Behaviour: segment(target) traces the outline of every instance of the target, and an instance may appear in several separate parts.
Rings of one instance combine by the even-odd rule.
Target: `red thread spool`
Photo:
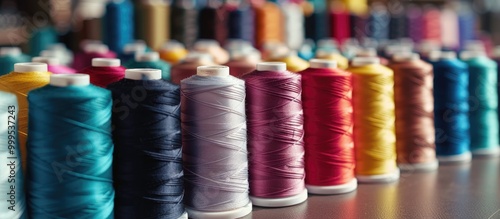
[[[351,32],[350,27],[351,19],[349,13],[346,9],[344,9],[343,5],[338,5],[342,7],[335,7],[331,10],[330,15],[330,26],[331,24],[330,33],[332,38],[334,38],[341,44],[346,40],[350,38],[351,36]]]
[[[90,76],[90,82],[95,85],[101,87],[106,88],[110,84],[114,82],[118,81],[124,78],[125,74],[125,68],[120,65],[120,59],[97,58],[93,58],[92,61],[92,66],[85,69],[82,72]]]
[[[354,191],[357,187],[357,182],[354,175],[355,161],[354,154],[353,127],[352,84],[352,77],[351,73],[338,69],[335,61],[314,59],[309,62],[311,67],[301,72],[303,90],[302,95],[304,115],[306,185],[309,193],[318,194],[339,194]]]
[[[436,42],[441,43],[441,25],[440,18],[441,20],[441,15],[440,11],[436,8],[432,7],[427,7],[429,8],[424,9],[423,16],[422,15],[423,28],[422,33],[424,41],[425,40],[431,40]]]
[[[76,53],[74,59],[73,68],[78,71],[88,67],[92,65],[92,60],[95,58],[116,58],[117,56],[114,52],[110,51],[108,47],[106,45],[102,44],[92,43],[87,44],[83,45],[83,52]]]
[[[286,64],[281,62],[265,62],[257,64],[256,71],[244,76],[246,87],[246,107],[248,138],[250,195],[253,205],[268,207],[283,207],[298,204],[307,200],[307,190],[305,186],[303,127],[303,113],[301,101],[302,88],[300,75],[286,71]]]

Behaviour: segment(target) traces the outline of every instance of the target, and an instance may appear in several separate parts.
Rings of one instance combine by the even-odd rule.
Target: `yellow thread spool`
[[[292,52],[288,51],[288,52],[280,54],[280,53],[271,54],[268,60],[266,61],[273,62],[282,62],[286,63],[287,69],[288,71],[296,73],[304,70],[308,68],[310,63],[306,61],[297,56],[296,52]]]
[[[380,59],[373,57],[355,57],[348,71],[352,72],[353,77],[354,137],[354,141],[356,156],[356,174],[359,182],[390,182],[399,179],[399,170],[396,165],[396,147],[395,124],[394,83],[392,70],[380,64]]]
[[[177,64],[182,60],[188,55],[188,52],[182,44],[176,41],[170,41],[166,43],[165,43],[163,47],[159,50],[160,58],[165,61],[171,64],[172,65]]]
[[[349,67],[349,60],[345,57],[340,54],[340,53],[332,51],[333,52],[330,52],[322,50],[318,50],[316,54],[316,58],[329,60],[332,61],[336,61],[338,65],[338,68],[345,70]]]
[[[137,8],[138,12],[138,28],[139,38],[145,40],[148,46],[155,50],[160,49],[163,44],[169,37],[170,28],[169,26],[170,10],[168,4],[161,0],[151,0],[147,1],[142,1],[139,3]]]
[[[0,77],[0,90],[3,91],[13,93],[17,96],[19,107],[18,112],[18,119],[19,145],[21,154],[21,158],[24,170],[26,167],[26,144],[28,128],[28,106],[27,95],[29,91],[47,85],[49,82],[50,74],[47,70],[47,64],[41,63],[18,63],[14,65],[14,72],[4,75]]]

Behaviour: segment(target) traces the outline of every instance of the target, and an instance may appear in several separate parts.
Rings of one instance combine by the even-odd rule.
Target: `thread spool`
[[[126,44],[120,54],[119,57],[122,63],[126,63],[134,59],[137,54],[145,53],[147,50],[148,49],[147,46],[144,41],[140,40],[134,41],[136,42]]]
[[[351,31],[350,27],[351,21],[349,13],[343,6],[344,5],[338,5],[340,6],[335,5],[335,7],[333,7],[329,13],[330,18],[330,36],[333,38],[337,39],[340,44],[342,44],[348,39],[351,37]]]
[[[414,5],[410,5],[408,8],[407,12],[408,32],[408,36],[415,42],[419,42],[422,40],[423,36],[422,37],[423,29],[423,24],[422,11],[419,6]]]
[[[423,41],[416,48],[419,54],[422,58],[424,60],[429,61],[430,56],[432,51],[439,51],[441,48],[438,44],[432,41]]]
[[[443,47],[454,49],[457,49],[459,46],[459,36],[458,17],[455,11],[449,8],[444,8],[441,12],[441,25],[442,31],[441,36],[441,40]]]
[[[404,7],[400,6],[399,7],[389,8],[392,9],[390,12],[391,15],[389,21],[389,39],[398,39],[403,38],[408,36],[407,25],[407,19]]]
[[[8,199],[0,204],[2,213],[2,217],[8,218],[19,219],[26,218],[27,216],[24,183],[24,178],[21,166],[21,156],[18,141],[18,129],[17,124],[19,109],[17,98],[14,94],[5,92],[0,92],[0,118],[2,120],[0,124],[0,160],[3,164],[0,169],[0,193],[4,195]],[[15,204],[10,204],[12,200]]]
[[[315,54],[314,49],[315,49],[315,45],[313,41],[310,39],[306,39],[304,43],[300,48],[298,51],[298,55],[301,59],[305,60],[309,60],[313,58],[314,58]]]
[[[76,73],[76,70],[70,68],[62,65],[60,65],[59,59],[54,57],[34,57],[32,60],[32,62],[36,62],[43,63],[47,64],[48,68],[48,72],[56,74],[61,74],[65,73],[67,74],[72,73]]]
[[[197,70],[197,75],[181,81],[181,85],[183,153],[185,180],[185,200],[186,210],[191,218],[240,218],[252,212],[252,204],[248,197],[248,166],[246,144],[246,135],[245,100],[245,87],[244,82],[229,75],[229,68],[225,66],[199,66]]]
[[[255,23],[255,39],[256,45],[259,49],[265,42],[274,41],[279,42],[283,42],[284,34],[283,25],[283,19],[280,8],[274,3],[270,2],[265,2],[265,3],[254,9],[256,18]]]
[[[170,27],[171,39],[175,40],[184,44],[187,48],[191,48],[195,42],[197,38],[198,34],[198,12],[195,7],[195,2],[188,0],[173,0],[171,5],[170,22]]]
[[[159,52],[160,56],[161,59],[173,65],[178,63],[182,60],[187,56],[188,52],[182,44],[177,41],[173,40],[171,40],[164,44],[162,48],[161,48]]]
[[[28,102],[26,97],[31,90],[44,86],[49,83],[49,77],[50,73],[47,72],[47,65],[43,63],[18,63],[14,65],[14,71],[8,74],[0,76],[0,91],[3,91],[16,94],[19,106],[18,121],[19,148],[20,148],[23,167],[26,171],[26,143],[28,132]]]
[[[83,44],[82,50],[84,51],[75,54],[74,62],[73,65],[73,69],[79,71],[92,65],[92,59],[97,58],[115,58],[117,57],[116,53],[113,52],[109,50],[108,46],[107,46],[103,44],[92,43],[88,44]]]
[[[369,17],[368,22],[368,28],[367,30],[369,31],[368,35],[372,38],[373,38],[377,40],[388,39],[389,33],[389,20],[390,22],[389,14],[386,7],[382,4],[378,3],[374,3],[372,6]]]
[[[422,39],[427,40],[431,40],[436,42],[440,44],[441,42],[441,23],[435,21],[440,21],[441,17],[440,11],[436,8],[429,6],[428,6],[424,8],[422,16]]]
[[[356,51],[356,57],[374,57],[379,58],[380,62],[380,64],[384,65],[388,65],[389,63],[390,62],[386,59],[382,57],[378,57],[377,52],[378,51],[374,48],[364,48],[366,49],[361,49]]]
[[[214,62],[218,64],[222,64],[226,63],[229,59],[229,53],[221,47],[217,41],[213,40],[200,40],[195,43],[193,50],[198,52],[207,53],[211,55]]]
[[[394,86],[393,71],[384,66],[380,65],[380,59],[372,57],[359,57],[354,58],[348,71],[353,73],[353,78],[354,136],[354,141],[356,156],[356,177],[358,181],[363,183],[382,182],[391,182],[399,179],[399,170],[396,165],[396,142],[394,126],[395,117],[394,113],[393,84]]]
[[[393,57],[392,62],[389,67],[394,71],[394,92],[396,119],[396,140],[397,162],[400,169],[404,171],[425,171],[436,170],[438,166],[435,151],[434,109],[433,102],[433,73],[432,66],[419,59],[418,54],[410,53],[396,53]],[[406,97],[413,97],[410,99]]]
[[[305,35],[307,39],[311,39],[315,42],[319,40],[330,36],[329,14],[328,8],[325,1],[312,1],[308,2],[312,7],[312,13],[305,13]]]
[[[29,62],[30,60],[29,56],[25,55],[23,55],[20,48],[18,47],[3,47],[1,48],[0,49],[0,76],[7,74],[15,69],[14,68],[14,64],[22,62]]]
[[[294,52],[288,51],[290,52],[279,54],[281,53],[272,53],[268,59],[267,61],[274,62],[282,62],[286,64],[288,72],[289,71],[294,72],[296,73],[304,70],[308,68],[310,64],[306,61],[302,59]]]
[[[138,37],[146,42],[148,46],[155,50],[159,50],[164,42],[169,39],[170,31],[170,9],[168,4],[164,1],[152,0],[146,1],[140,1],[136,9],[138,13],[136,18],[138,21],[136,26],[138,30]]]
[[[206,53],[196,53],[192,52],[180,63],[172,66],[171,71],[171,79],[172,83],[176,84],[180,84],[181,80],[188,78],[194,75],[196,75],[197,69],[198,66],[207,65],[216,65],[213,61],[212,56]]]
[[[124,77],[125,71],[124,67],[120,66],[121,62],[119,59],[99,58],[93,58],[92,61],[92,66],[85,69],[82,72],[90,76],[90,82],[94,85],[105,88],[108,85],[114,82],[118,81]]]
[[[199,24],[199,39],[209,39],[216,40],[220,44],[224,44],[228,34],[227,29],[228,16],[229,14],[225,7],[222,6],[222,1],[216,0],[212,0],[207,2],[207,6],[202,8],[199,12],[198,22]]]
[[[159,55],[157,52],[146,52],[148,53],[138,54],[136,55],[135,60],[130,62],[125,65],[125,67],[130,69],[135,68],[148,68],[157,69],[161,70],[161,78],[165,80],[170,81],[170,64],[162,60],[160,60]]]
[[[460,47],[464,46],[465,42],[469,40],[473,40],[476,38],[475,33],[475,26],[476,20],[475,22],[474,14],[470,8],[473,8],[467,3],[463,2],[459,3],[461,4],[458,11],[458,17],[459,35]]]
[[[436,61],[432,63],[434,68],[434,86],[435,110],[436,146],[436,153],[440,163],[461,162],[468,162],[471,160],[470,145],[470,129],[468,112],[469,108],[468,99],[469,95],[468,88],[468,81],[469,75],[467,65],[456,58],[456,53],[452,52],[440,52]]]
[[[499,131],[498,122],[498,116],[497,69],[497,63],[487,57],[484,52],[465,51],[460,55],[468,66],[469,76],[469,117],[471,143],[470,148],[473,155],[497,156],[500,152],[498,135]]]
[[[73,58],[74,56],[72,51],[67,48],[64,44],[60,43],[56,43],[51,45],[48,47],[48,50],[44,50],[40,52],[40,56],[45,57],[56,57],[60,59],[62,65],[66,66],[70,66],[73,62]]]
[[[106,5],[106,12],[103,19],[104,33],[103,39],[105,44],[108,45],[111,50],[117,53],[119,53],[127,43],[133,42],[134,30],[134,16],[133,3],[129,0],[111,0]]]
[[[115,204],[115,218],[141,217],[156,217],[160,216],[171,218],[188,219],[187,215],[182,204],[183,191],[182,182],[182,166],[180,128],[180,102],[179,87],[162,80],[161,70],[141,68],[142,69],[128,69],[125,73],[125,78],[108,86],[112,93],[114,105],[113,114],[113,132],[115,148],[114,153],[114,183],[116,191]],[[136,106],[129,108],[123,99],[123,95],[129,95],[142,92],[144,96],[132,100]]]
[[[351,101],[352,95],[352,74],[338,69],[335,61],[314,59],[310,61],[310,68],[299,73],[302,75],[302,84],[303,90],[302,95],[304,115],[305,147],[306,187],[309,193],[316,194],[336,194],[345,193],[353,191],[357,188],[357,182],[354,176],[354,146],[352,136],[352,129],[353,125],[352,116],[352,105]],[[320,119],[317,115],[322,115]]]
[[[255,16],[254,11],[251,6],[241,1],[238,6],[233,8],[226,5],[228,12],[228,39],[239,39],[247,41],[251,43],[255,43],[255,23],[254,25]]]
[[[349,64],[349,60],[345,57],[340,54],[339,52],[333,51],[330,52],[325,50],[317,50],[316,53],[316,58],[320,59],[324,59],[334,61],[337,63],[338,67],[339,68],[344,70],[348,68]]]
[[[89,85],[89,76],[84,74],[76,74],[66,75],[51,75],[50,85],[31,91],[28,97],[31,122],[29,126],[30,135],[28,142],[28,195],[30,217],[50,217],[107,218],[112,217],[114,192],[112,178],[112,161],[113,145],[111,137],[111,95],[108,90]],[[67,161],[71,158],[72,162]]]
[[[29,54],[32,56],[37,56],[41,51],[46,50],[48,46],[57,42],[57,38],[58,38],[57,32],[55,28],[51,26],[43,26],[45,27],[35,28],[32,32],[28,43],[29,45]]]
[[[257,64],[255,71],[244,76],[246,87],[247,122],[249,139],[248,144],[249,158],[250,198],[254,205],[266,207],[284,207],[298,204],[307,200],[307,190],[305,186],[303,131],[303,114],[301,102],[301,74],[294,74],[286,71],[286,64],[281,62],[264,62]]]
[[[259,52],[255,50],[250,50],[252,51],[234,51],[231,55],[231,59],[228,63],[224,64],[229,67],[231,70],[230,74],[238,78],[243,76],[244,74],[252,72],[255,68],[256,64],[260,62],[261,61]]]
[[[303,43],[305,34],[304,25],[304,17],[302,9],[300,5],[290,2],[286,2],[281,3],[280,6],[282,12],[284,24],[284,30],[283,37],[284,35],[284,40],[289,48],[293,50],[298,50]],[[325,27],[326,25],[322,26]]]

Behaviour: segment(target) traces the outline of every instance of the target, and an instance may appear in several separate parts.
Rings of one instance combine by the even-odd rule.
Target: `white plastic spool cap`
[[[213,61],[213,59],[211,55],[207,53],[192,52],[187,55],[187,56],[184,60],[185,62],[192,63],[212,63]]]
[[[427,55],[429,59],[429,60],[434,61],[440,60],[439,59],[441,55],[441,51],[439,50],[434,50],[427,53],[429,54]]]
[[[35,72],[46,72],[48,71],[48,67],[47,64],[43,63],[33,62],[29,62],[25,63],[18,63],[14,64],[14,72],[22,73]]]
[[[54,57],[34,57],[33,59],[32,57],[32,62],[35,62],[44,63],[48,65],[59,65],[60,63],[58,58]]]
[[[468,40],[470,41],[466,41],[465,44],[464,48],[465,50],[474,51],[485,51],[485,46],[483,42],[479,40]]]
[[[355,57],[352,61],[352,66],[364,66],[374,64],[380,64],[380,59],[377,57]]]
[[[157,52],[148,52],[144,53],[140,53],[136,54],[135,59],[135,61],[141,62],[158,61],[159,59],[159,53]]]
[[[238,39],[230,39],[228,43],[227,42],[225,48],[228,50],[238,50],[242,49],[253,48],[250,42],[244,40]]]
[[[463,60],[467,60],[478,57],[483,56],[485,56],[486,55],[484,51],[474,50],[472,51],[464,51],[461,53],[460,54],[460,58]]]
[[[259,71],[286,71],[286,63],[282,62],[261,62],[256,65],[256,70]]]
[[[456,59],[457,57],[456,53],[452,51],[442,51],[440,54],[439,58],[442,60],[445,60]]]
[[[220,66],[214,65],[216,66],[201,66],[197,67],[197,75],[200,76],[227,76],[230,74],[228,66]]]
[[[81,41],[80,46],[80,48],[84,49],[87,46],[93,44],[104,44],[101,41],[97,40],[90,40],[89,39]]]
[[[310,62],[310,67],[313,68],[324,68],[333,69],[337,68],[337,61],[332,60],[318,59],[311,59]]]
[[[96,58],[92,59],[92,66],[95,67],[119,67],[121,63],[119,59],[105,58]]]
[[[21,53],[21,49],[18,47],[4,47],[0,48],[0,56],[15,55],[20,55]]]
[[[157,69],[143,68],[139,68],[135,69],[127,69],[125,72],[125,77],[126,79],[137,80],[159,80],[162,78],[162,74],[161,70]]]
[[[333,47],[337,47],[338,44],[336,40],[331,38],[328,38],[324,39],[320,39],[317,44],[318,48],[322,48],[329,47],[327,48]]]
[[[40,52],[40,56],[43,57],[59,57],[57,56],[61,55],[61,51],[53,50],[44,50]]]
[[[373,48],[365,48],[367,49],[362,49],[356,52],[356,56],[361,57],[377,57],[377,51]]]
[[[126,54],[131,54],[137,52],[142,52],[146,51],[146,45],[143,43],[139,43],[135,42],[135,43],[126,44],[123,49],[123,52]]]
[[[79,73],[77,74],[54,74],[50,76],[50,85],[59,87],[76,86],[86,86],[90,84],[90,78],[88,74],[83,74]]]
[[[253,50],[236,50],[231,53],[231,60],[244,60],[257,61],[261,59],[261,56],[259,51]]]
[[[67,50],[66,46],[62,43],[57,43],[50,45],[48,48],[52,50],[60,50],[65,51]]]
[[[217,41],[213,40],[200,40],[195,43],[194,48],[196,50],[203,50],[201,51],[207,50],[212,47],[220,47],[219,43]]]
[[[85,46],[83,50],[86,52],[104,53],[108,52],[109,50],[108,46],[107,46],[103,44],[89,44]]]
[[[414,53],[408,53],[404,52],[402,53],[397,53],[393,55],[392,60],[396,62],[400,62],[411,61],[419,60],[420,58],[420,56],[418,54]]]
[[[160,49],[162,50],[169,51],[177,49],[184,49],[183,43],[182,45],[180,42],[173,40],[171,40],[163,44],[162,48]]]

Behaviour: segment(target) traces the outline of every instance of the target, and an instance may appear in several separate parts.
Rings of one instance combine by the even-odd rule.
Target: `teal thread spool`
[[[0,76],[7,74],[13,71],[14,69],[14,64],[19,63],[25,62],[29,62],[32,60],[31,59],[28,55],[22,54],[21,49],[18,47],[2,47],[4,48],[0,48]]]
[[[148,52],[144,53],[135,55],[135,59],[125,64],[125,67],[129,69],[138,68],[145,68],[160,69],[162,72],[162,79],[165,80],[170,81],[171,78],[170,73],[170,64],[162,60],[160,60],[159,55],[157,52]]]
[[[41,51],[48,49],[49,46],[58,42],[58,35],[56,30],[51,26],[47,26],[45,27],[39,28],[33,31],[31,37],[29,41],[29,54],[32,56],[39,56]]]
[[[498,98],[497,85],[498,81],[497,70],[497,63],[487,57],[484,52],[474,51],[466,51],[461,54],[463,60],[467,63],[469,71],[469,101],[470,107],[469,114],[471,141],[471,152],[475,155],[498,155],[500,151],[499,146]]]
[[[30,121],[29,126],[27,169],[28,203],[30,218],[86,218],[113,219],[114,191],[112,177],[113,144],[111,134],[111,119],[112,105],[111,92],[106,89],[94,86],[89,84],[89,76],[84,74],[75,74],[67,75],[51,75],[50,85],[31,91],[28,96]]]

